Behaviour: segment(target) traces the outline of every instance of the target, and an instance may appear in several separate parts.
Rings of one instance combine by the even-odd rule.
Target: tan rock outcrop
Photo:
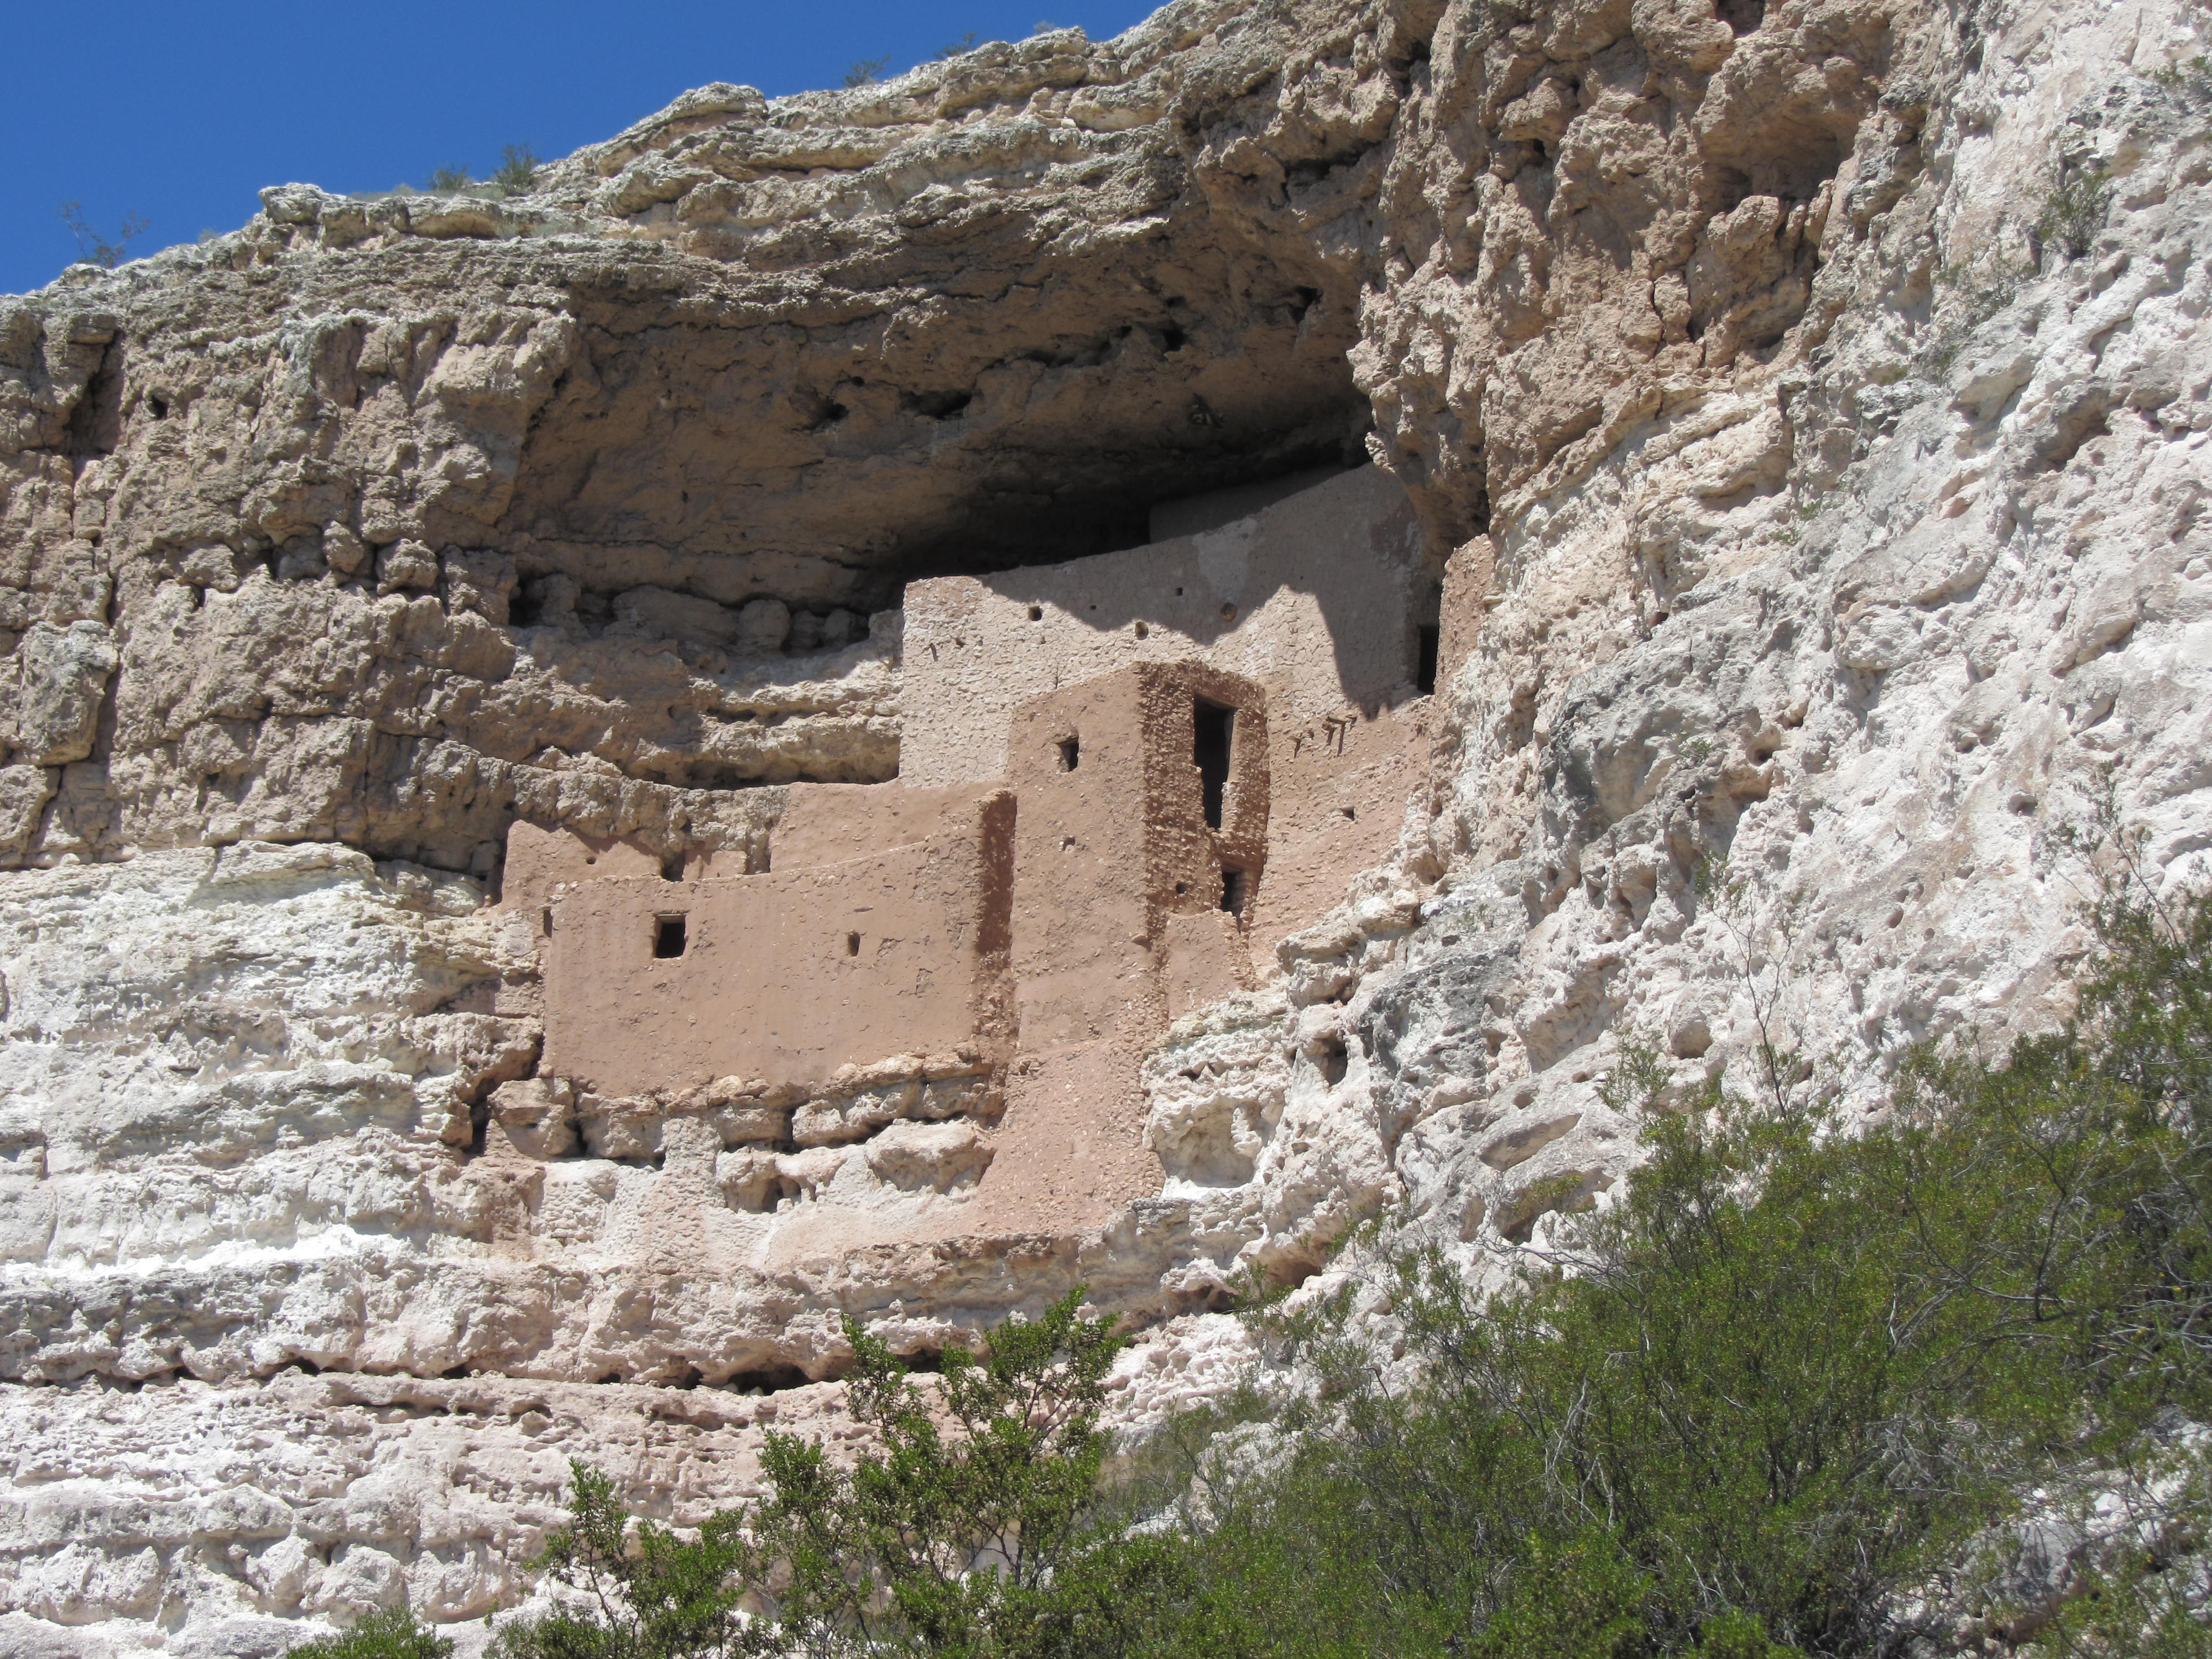
[[[1630,1040],[1759,1099],[1869,1110],[1905,1044],[2047,1026],[2067,1011],[2100,824],[2140,835],[2139,871],[2164,890],[2203,881],[2212,836],[2212,214],[2195,13],[2168,0],[2065,0],[1994,15],[1900,0],[1637,0],[1634,4],[1182,1],[1112,43],[1046,33],[856,90],[778,100],[718,85],[544,171],[529,197],[349,198],[284,185],[244,231],[0,306],[0,1311],[13,1505],[0,1519],[0,1637],[29,1652],[260,1651],[388,1600],[453,1621],[520,1589],[509,1564],[552,1514],[562,1454],[589,1449],[655,1510],[685,1518],[745,1490],[766,1411],[833,1432],[844,1311],[915,1353],[1077,1284],[1146,1322],[1119,1395],[1132,1425],[1224,1384],[1244,1346],[1217,1306],[1244,1273],[1328,1277],[1330,1242],[1386,1202],[1477,1269],[1610,1194],[1636,1158],[1638,1126],[1602,1085]],[[1269,714],[1271,798],[1314,812],[1296,913],[1249,921],[1248,988],[1212,998],[1229,936],[1177,916],[1139,1012],[1049,1088],[1048,1133],[1009,1141],[922,1053],[802,1090],[744,1076],[596,1101],[542,1067],[542,938],[508,837],[557,831],[652,879],[757,873],[783,816],[825,866],[852,855],[823,785],[880,786],[899,774],[908,580],[1057,605],[1044,566],[1174,538],[1209,582],[1208,540],[1299,475],[1366,453],[1411,502],[1436,692],[1385,689],[1352,725]],[[1021,1229],[961,1230],[984,1183],[1015,1176],[1037,1199]],[[1292,740],[1341,747],[1345,765],[1297,782]],[[927,1213],[950,1224],[928,1246],[864,1228]],[[1166,608],[1115,618],[1196,641]]]

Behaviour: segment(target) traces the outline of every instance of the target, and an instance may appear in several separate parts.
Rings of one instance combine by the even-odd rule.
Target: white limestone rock
[[[532,1018],[495,1000],[528,951],[462,870],[522,806],[582,828],[747,844],[773,806],[729,781],[889,775],[898,741],[896,613],[839,647],[827,623],[746,633],[750,602],[842,602],[851,567],[782,551],[718,587],[706,553],[546,536],[506,520],[525,438],[580,348],[549,300],[456,310],[381,289],[372,321],[299,327],[240,371],[304,387],[350,445],[345,489],[203,456],[222,505],[180,488],[173,410],[79,471],[60,448],[128,306],[188,264],[98,276],[0,320],[0,629],[15,665],[0,855],[40,863],[0,890],[0,1416],[13,1477],[0,1508],[0,1640],[27,1654],[262,1650],[397,1597],[470,1636],[556,1510],[565,1455],[592,1455],[649,1511],[687,1520],[744,1492],[765,1422],[844,1434],[834,1383],[743,1391],[838,1367],[844,1311],[923,1350],[1078,1284],[1152,1322],[1115,1374],[1117,1419],[1136,1429],[1232,1386],[1250,1346],[1220,1305],[1249,1272],[1359,1285],[1330,1243],[1384,1205],[1480,1272],[1620,1190],[1640,1127],[1607,1083],[1631,1042],[1662,1056],[1674,1103],[1705,1086],[1869,1118],[1907,1045],[2046,1029],[2069,1012],[2100,812],[2142,836],[2141,871],[2166,892],[2212,874],[2212,176],[2191,93],[2150,76],[2203,50],[2196,15],[2166,0],[2058,0],[1965,37],[1948,13],[1777,4],[1744,36],[1680,7],[1594,45],[1565,11],[1527,22],[1534,73],[1505,95],[1475,8],[1323,7],[1294,65],[1270,17],[1188,3],[1109,49],[1058,36],[781,110],[721,87],[556,167],[518,204],[352,204],[290,190],[212,255],[347,296],[356,250],[591,220],[671,225],[687,259],[743,261],[829,198],[907,282],[859,179],[964,194],[974,134],[1000,129],[1048,208],[1082,259],[1158,261],[1138,177],[1189,179],[1218,218],[1346,299],[1292,328],[1331,364],[1348,343],[1382,456],[1444,543],[1488,525],[1497,580],[1472,653],[1440,684],[1441,760],[1395,860],[1278,953],[1279,982],[1181,1020],[1143,1071],[1163,1191],[1079,1235],[779,1256],[777,1242],[959,1202],[990,1135],[968,1116],[832,1110],[787,1152],[777,1107],[557,1100],[529,1078]],[[788,454],[890,480],[868,511],[934,512],[922,480],[975,465],[951,422],[861,388],[775,416]],[[957,418],[984,434],[1099,422],[1113,383],[1205,420],[1142,342],[1106,364],[1006,367]],[[1698,202],[1677,258],[1591,244],[1575,227],[1653,188]],[[806,158],[810,173],[732,180],[678,146],[711,126],[732,155]],[[2098,168],[2111,189],[2099,213],[2046,234],[2053,185]],[[239,390],[184,379],[205,438],[242,420]],[[1125,198],[1054,167],[1114,134]],[[947,323],[921,304],[887,327],[933,368]],[[359,580],[410,540],[435,557],[428,586]],[[1699,180],[1789,164],[1724,208]],[[1233,82],[1239,115],[1168,131]]]

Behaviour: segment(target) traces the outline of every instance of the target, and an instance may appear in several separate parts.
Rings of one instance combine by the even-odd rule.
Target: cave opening
[[[1358,342],[1357,295],[1291,248],[1261,251],[1215,234],[1201,222],[1180,232],[1171,275],[1151,255],[1073,261],[1022,280],[1021,301],[917,319],[887,355],[877,324],[831,322],[798,331],[705,307],[679,325],[647,311],[625,289],[580,290],[571,300],[592,372],[567,376],[533,421],[500,523],[524,587],[556,574],[578,585],[572,596],[517,595],[529,621],[602,631],[606,599],[641,581],[731,606],[764,592],[796,609],[890,610],[908,580],[1060,562],[1158,540],[1157,507],[1365,464],[1372,410],[1354,382],[1348,352]]]
[[[734,1372],[727,1378],[726,1386],[736,1393],[762,1395],[770,1395],[807,1385],[813,1380],[796,1366],[770,1364],[756,1369]]]

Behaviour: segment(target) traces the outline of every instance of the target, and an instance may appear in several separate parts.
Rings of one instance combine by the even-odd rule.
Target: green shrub
[[[2168,65],[2151,72],[2148,79],[2192,102],[2201,104],[2212,101],[2212,58],[2197,53],[2186,61]]]
[[[1472,1647],[1478,1659],[1631,1659],[1648,1648],[1648,1632],[1644,1613],[1651,1582],[1626,1558],[1613,1535],[1595,1528],[1559,1546],[1536,1538],[1499,1606]]]
[[[489,182],[507,196],[526,194],[532,186],[537,169],[544,164],[530,146],[509,144],[503,147],[501,165],[492,174]]]
[[[1439,1254],[1398,1256],[1392,1298],[1419,1382],[1396,1380],[1339,1328],[1350,1303],[1276,1322],[1322,1379],[1296,1449],[1276,1471],[1237,1479],[1233,1458],[1205,1467],[1206,1522],[1185,1528],[1209,1619],[1231,1626],[1243,1651],[1290,1656],[1428,1655],[1881,1654],[1908,1638],[1913,1589],[1972,1559],[2033,1489],[2062,1509],[2095,1469],[2191,1470],[2194,1456],[2153,1431],[2165,1412],[2212,1412],[2212,908],[2113,906],[2099,917],[2108,959],[2084,991],[2078,1029],[2014,1046],[2007,1066],[1922,1053],[1904,1068],[1891,1126],[1869,1131],[1709,1097],[1684,1115],[1649,1112],[1650,1158],[1612,1212],[1591,1218],[1514,1294],[1484,1300]],[[2172,1643],[2200,1640],[2198,1617],[2171,1596],[2130,1632],[2160,1625]],[[2203,1468],[2167,1524],[2171,1536],[2204,1535]],[[1162,1632],[1199,1610],[1164,1609]]]
[[[757,1504],[713,1516],[692,1539],[626,1516],[605,1476],[575,1463],[571,1519],[536,1564],[590,1596],[588,1609],[511,1620],[499,1631],[495,1651],[504,1659],[705,1659],[705,1656],[921,1653],[1014,1659],[1112,1656],[1130,1650],[1149,1607],[1171,1603],[1184,1589],[1182,1551],[1171,1541],[1122,1537],[1094,1524],[1104,1442],[1097,1427],[1106,1371],[1122,1344],[1109,1320],[1080,1320],[1078,1289],[1031,1322],[1012,1318],[993,1329],[981,1356],[949,1347],[934,1404],[884,1345],[847,1321],[856,1358],[848,1396],[855,1416],[875,1427],[878,1445],[848,1471],[832,1463],[819,1443],[771,1431],[762,1458],[769,1494]],[[739,1612],[750,1600],[765,1615],[750,1622]]]
[[[1939,294],[1947,296],[1944,304],[1945,324],[1920,354],[1917,372],[1940,379],[1948,374],[1976,330],[2014,301],[2033,270],[2012,270],[2001,264],[1974,268],[1954,264],[1938,268],[1934,281]]]
[[[419,1626],[410,1610],[394,1607],[373,1613],[343,1634],[292,1647],[285,1659],[449,1659],[455,1644]]]
[[[2098,173],[2086,173],[2073,179],[2055,184],[2045,198],[2043,210],[2034,228],[2039,240],[2060,246],[2070,258],[2086,255],[2104,223],[2112,195],[2112,188]]]
[[[2050,1623],[2033,1632],[2020,1650],[2023,1659],[2212,1659],[2212,1629],[2190,1607],[2185,1571],[2174,1571],[2171,1562],[2142,1560],[2124,1565],[2116,1571],[2089,1573]]]

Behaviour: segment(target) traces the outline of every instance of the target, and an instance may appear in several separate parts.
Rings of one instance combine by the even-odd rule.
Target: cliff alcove
[[[757,593],[814,607],[890,608],[905,579],[1054,562],[1146,542],[1150,506],[1325,465],[1360,461],[1368,416],[1346,358],[1357,324],[1350,295],[1328,299],[1256,253],[1212,246],[1204,213],[1177,214],[1106,257],[963,240],[959,280],[947,295],[945,270],[902,270],[903,284],[928,293],[926,305],[873,295],[863,315],[805,327],[755,320],[739,303],[715,317],[687,286],[681,306],[598,292],[579,295],[577,354],[534,419],[501,524],[526,580],[556,568],[602,592],[631,585],[630,548],[653,546],[687,591],[731,604]]]

